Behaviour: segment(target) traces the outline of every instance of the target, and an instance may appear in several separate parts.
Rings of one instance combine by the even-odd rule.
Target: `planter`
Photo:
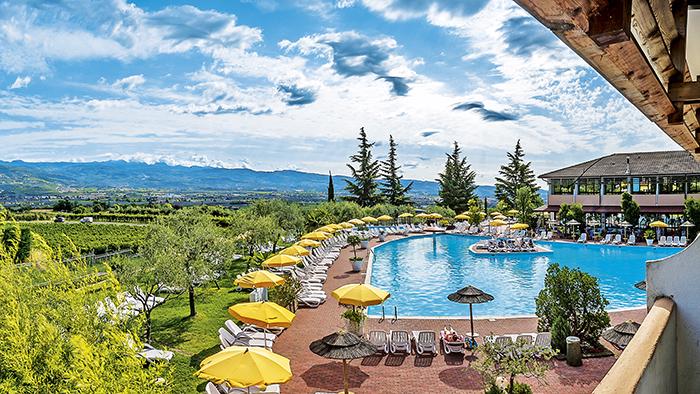
[[[362,240],[360,243],[361,250],[362,249],[367,249],[369,246],[369,240]]]
[[[364,260],[361,258],[355,259],[351,258],[350,261],[352,266],[352,270],[353,272],[357,272],[361,271],[363,264]]]
[[[652,246],[654,241],[654,239],[646,239],[646,243],[648,246]]]
[[[346,331],[354,333],[362,337],[364,333],[363,326],[364,326],[363,321],[359,322],[351,321],[347,319],[345,319],[346,325]]]
[[[387,236],[383,233],[380,233],[379,237],[379,241],[382,242],[384,242],[386,237]]]

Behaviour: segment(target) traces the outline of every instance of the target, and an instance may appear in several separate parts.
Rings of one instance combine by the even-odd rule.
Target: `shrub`
[[[648,229],[644,232],[644,235],[645,239],[651,239],[651,240],[655,239],[655,234],[654,230]]]
[[[301,282],[297,279],[290,276],[287,276],[284,283],[269,290],[269,300],[289,309],[294,309],[296,299],[302,289]]]
[[[561,317],[557,316],[552,323],[550,331],[551,331],[552,345],[555,349],[557,349],[562,353],[566,353],[566,338],[571,331],[571,327],[567,320]]]
[[[576,336],[584,342],[596,348],[598,344],[598,339],[604,329],[609,326],[610,320],[605,308],[609,303],[601,294],[596,278],[578,269],[562,268],[557,264],[553,264],[548,268],[545,280],[545,285],[536,298],[536,313],[539,319],[538,329],[542,331],[550,330],[557,319],[564,321],[569,325],[568,333],[562,322],[561,332],[557,335]]]
[[[700,226],[700,199],[694,199],[690,198],[685,201],[685,215],[688,220],[696,224],[696,226],[688,228],[688,238],[691,240],[695,238],[698,232],[698,226]]]

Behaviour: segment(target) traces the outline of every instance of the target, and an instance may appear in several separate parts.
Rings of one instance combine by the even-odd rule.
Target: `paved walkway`
[[[311,342],[344,327],[340,314],[344,311],[330,295],[331,291],[345,284],[360,283],[364,280],[365,272],[351,273],[349,259],[352,253],[352,248],[344,248],[337,261],[330,267],[324,289],[329,296],[327,301],[317,309],[300,309],[292,326],[275,342],[274,351],[291,359],[294,378],[282,387],[284,392],[297,393],[336,392],[342,388],[342,363],[326,359],[311,353],[308,347]],[[375,356],[353,361],[350,365],[350,388],[357,393],[483,393],[481,377],[469,365],[478,359],[468,353],[466,358],[441,355],[436,357],[396,356]],[[532,384],[534,393],[590,393],[614,363],[614,356],[594,359],[585,359],[583,367],[573,368],[560,361],[553,361],[543,383],[528,379],[519,379]],[[388,331],[392,329],[414,330],[425,329],[438,331],[447,323],[460,332],[468,332],[468,319],[423,319],[419,320],[403,319],[399,316],[399,320],[393,324],[388,319],[381,323],[376,319],[370,319],[366,324],[366,330],[377,328]],[[494,319],[475,320],[475,330],[481,333],[508,334],[528,332],[536,332],[536,318]],[[644,309],[611,313],[612,325],[630,319],[641,322],[646,314]]]

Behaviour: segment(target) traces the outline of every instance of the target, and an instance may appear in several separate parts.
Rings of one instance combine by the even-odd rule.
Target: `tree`
[[[559,219],[563,224],[570,220],[574,220],[583,225],[585,222],[585,214],[583,210],[583,206],[577,203],[571,204],[563,203],[560,207],[558,214]]]
[[[150,227],[143,245],[140,249],[140,253],[162,259],[169,264],[172,272],[169,282],[164,284],[173,287],[185,289],[188,293],[190,310],[190,317],[194,317],[196,313],[195,304],[195,289],[217,275],[222,270],[224,263],[232,257],[233,253],[232,245],[208,215],[197,209],[186,209],[160,219]]]
[[[536,179],[530,162],[524,162],[524,152],[518,139],[513,153],[508,152],[507,156],[509,160],[508,164],[502,165],[499,171],[500,177],[496,177],[496,185],[495,194],[498,199],[506,202],[508,206],[513,207],[515,203],[516,193],[519,188],[526,186],[533,190],[537,196],[536,192],[539,188],[536,183]]]
[[[0,332],[0,392],[24,394],[35,393],[108,393],[112,392],[165,393],[172,391],[171,385],[159,383],[160,377],[170,382],[171,366],[166,363],[157,363],[145,369],[143,359],[135,355],[142,347],[138,337],[141,319],[132,319],[117,324],[106,316],[98,318],[98,303],[107,296],[114,297],[120,285],[109,269],[99,276],[97,271],[83,263],[68,267],[58,259],[45,261],[42,270],[20,270],[11,265],[0,265]]]
[[[397,145],[394,140],[392,135],[390,135],[389,144],[389,149],[387,159],[381,163],[381,173],[384,182],[381,187],[381,193],[387,203],[395,205],[406,205],[410,204],[410,199],[407,195],[408,191],[413,187],[413,181],[404,187],[401,181],[403,176],[399,174],[401,167],[397,165]]]
[[[52,207],[53,211],[58,212],[72,212],[77,206],[77,204],[68,200],[62,199],[64,200],[60,200]]]
[[[381,202],[381,197],[377,192],[378,185],[377,180],[380,168],[380,164],[377,160],[373,160],[371,150],[374,144],[368,142],[363,126],[360,130],[359,145],[358,153],[350,157],[351,162],[356,163],[357,168],[351,164],[347,165],[351,172],[354,181],[346,180],[346,190],[351,194],[346,199],[357,203],[362,206],[371,206]]]
[[[330,202],[334,202],[335,200],[334,188],[332,175],[330,171],[329,172],[329,178],[327,192],[327,201]]]
[[[469,201],[474,198],[474,193],[476,189],[475,181],[476,173],[471,170],[471,166],[466,162],[466,158],[461,158],[461,149],[455,140],[453,152],[447,155],[445,167],[443,172],[439,174],[438,182],[440,187],[439,194],[439,204],[449,208],[456,212],[462,212],[467,210],[469,206]]]
[[[2,242],[3,241],[4,248],[8,256],[12,261],[16,263],[16,259],[19,251],[22,238],[21,237],[21,230],[18,223],[12,222],[7,224],[4,229]]]
[[[235,216],[231,230],[234,241],[242,249],[245,256],[246,264],[246,272],[250,269],[251,265],[257,265],[263,256],[259,255],[265,245],[275,242],[279,239],[279,231],[278,222],[271,216],[258,216],[249,211],[241,211]]]
[[[624,192],[621,197],[621,207],[625,222],[626,221],[634,226],[638,224],[640,216],[640,209],[639,205],[635,202],[630,194],[626,192]]]
[[[264,217],[268,217],[275,223],[271,226],[265,223],[264,231],[270,231],[271,237],[269,240],[273,245],[272,251],[276,252],[277,246],[284,236],[299,236],[304,230],[304,216],[299,204],[291,203],[278,199],[267,200],[263,199],[258,199],[248,208],[240,212],[250,211],[252,215],[260,218]]]
[[[549,266],[545,278],[545,285],[536,298],[536,313],[539,319],[538,324],[538,330],[545,331],[552,329],[553,345],[564,353],[566,349],[565,336],[577,336],[584,342],[593,347],[598,347],[598,339],[603,331],[609,326],[610,320],[605,308],[608,304],[607,300],[600,292],[597,279],[590,275],[577,269],[562,267],[555,263]]]
[[[466,213],[468,217],[467,221],[473,225],[477,225],[483,220],[485,216],[481,209],[479,205],[479,200],[473,199],[469,201],[469,207]]]
[[[536,201],[535,194],[531,188],[527,186],[523,186],[516,191],[513,208],[518,211],[518,222],[529,224],[532,227],[534,227],[534,210],[536,207],[533,201]]]
[[[489,341],[485,341],[483,345],[478,348],[479,360],[475,367],[484,379],[487,387],[496,387],[498,377],[505,376],[509,382],[506,392],[513,393],[518,384],[514,379],[520,375],[532,378],[541,379],[548,369],[548,364],[543,362],[552,358],[556,354],[550,347],[533,346],[523,341],[517,341],[506,344],[501,344]]]
[[[688,238],[691,240],[695,239],[698,232],[698,226],[700,226],[700,200],[690,198],[685,200],[685,208],[684,212],[687,220],[691,221],[696,226],[688,228]]]

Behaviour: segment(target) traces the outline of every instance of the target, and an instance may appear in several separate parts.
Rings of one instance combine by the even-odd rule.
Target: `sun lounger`
[[[548,332],[543,332],[541,333],[537,333],[536,337],[534,342],[535,346],[542,347],[551,347],[551,334]]]
[[[465,348],[464,337],[455,333],[453,330],[448,330],[441,331],[441,340],[445,354],[456,353],[465,353]]]
[[[585,243],[587,240],[587,235],[586,233],[582,233],[577,241],[577,243]]]
[[[504,346],[512,344],[513,342],[512,338],[509,336],[499,336],[494,339],[494,343],[495,343],[499,345]]]
[[[218,331],[221,342],[222,348],[234,345],[248,346],[259,347],[264,347],[271,348],[274,342],[269,340],[253,339],[248,337],[242,336],[234,336],[227,330],[221,327]]]
[[[675,247],[680,246],[680,237],[678,236],[674,236],[672,242],[672,246],[674,246]]]
[[[161,361],[169,361],[173,358],[173,353],[169,351],[161,350],[155,348],[149,344],[145,343],[143,350],[138,354],[145,359],[150,363]]]
[[[224,391],[222,391],[226,394],[246,394],[250,393],[261,394],[276,394],[280,393],[280,384],[272,384],[274,385],[269,385],[263,390],[262,390],[256,386],[253,386],[249,388],[230,388],[226,386],[220,386]]]
[[[679,240],[679,246],[685,247],[687,244],[687,237],[685,236],[681,236]]]
[[[528,346],[532,346],[534,343],[534,339],[532,335],[518,335],[515,341],[517,343],[523,343],[527,345]]]
[[[657,246],[667,246],[666,243],[666,236],[660,236],[658,240]]]
[[[231,320],[227,320],[225,323],[226,330],[227,328],[235,337],[244,336],[250,337],[251,339],[268,340],[273,342],[277,339],[277,335],[271,333],[261,332],[256,330],[252,328],[242,329],[234,322]]]
[[[636,244],[636,236],[633,234],[631,234],[627,241],[627,245],[632,245]]]
[[[390,352],[393,353],[404,352],[410,355],[411,351],[411,344],[409,335],[407,331],[399,330],[392,330],[390,333]]]
[[[605,238],[600,242],[603,244],[607,244],[611,243],[612,239],[612,234],[606,234]]]
[[[389,346],[387,333],[384,331],[374,330],[376,331],[370,331],[368,338],[373,345],[375,345],[377,352],[385,353],[389,353]]]
[[[205,393],[208,394],[221,394],[221,393],[214,383],[210,382],[208,382],[205,387]]]
[[[436,333],[433,331],[413,331],[413,337],[415,341],[416,345],[416,353],[420,355],[427,353],[437,354],[436,339]]]
[[[620,234],[615,234],[615,236],[612,242],[612,244],[618,245],[622,243],[622,238]]]

